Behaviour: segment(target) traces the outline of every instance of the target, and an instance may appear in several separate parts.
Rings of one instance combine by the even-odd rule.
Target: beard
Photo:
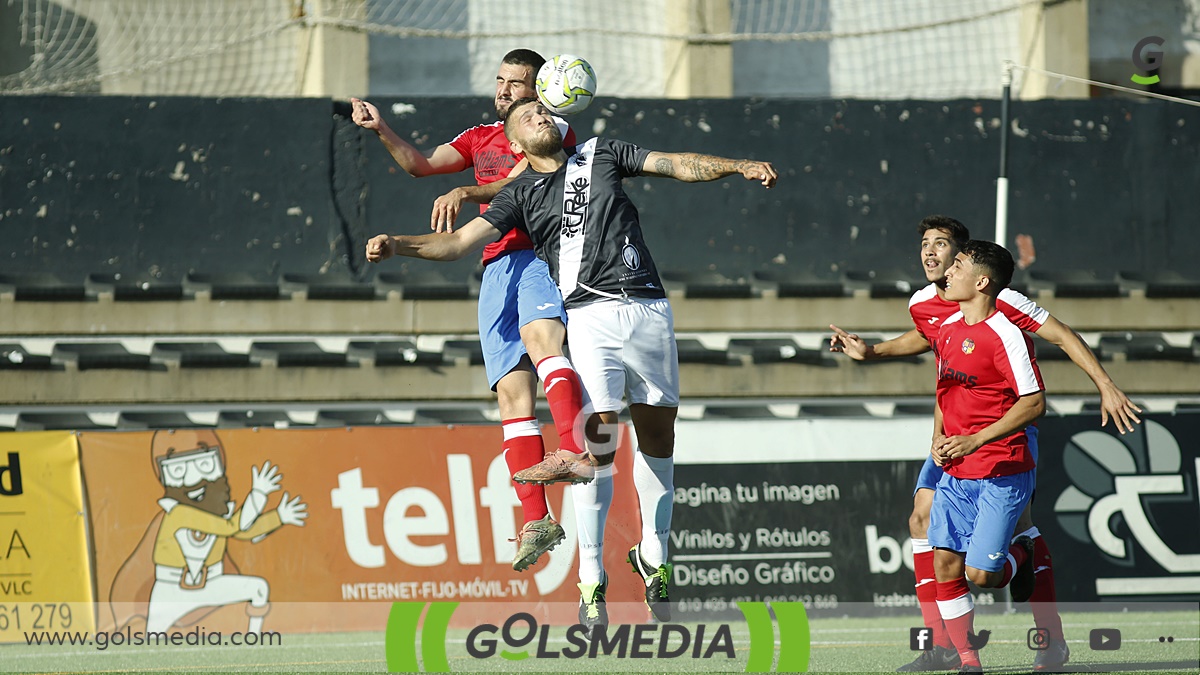
[[[540,132],[533,135],[523,143],[525,154],[543,157],[547,157],[553,155],[562,149],[562,137],[556,125],[550,127],[550,133],[544,133]]]
[[[164,496],[175,500],[182,504],[188,505],[218,516],[225,517],[229,512],[228,504],[231,493],[227,477],[223,476],[215,481],[203,481],[192,487],[166,487]],[[190,498],[188,493],[193,492],[204,487],[204,493],[197,499]]]

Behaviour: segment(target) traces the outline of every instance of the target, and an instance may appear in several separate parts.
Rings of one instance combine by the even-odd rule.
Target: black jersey
[[[643,239],[637,209],[622,189],[622,178],[639,175],[649,151],[627,142],[609,139],[592,138],[579,146],[563,167],[549,174],[526,170],[498,193],[482,217],[503,233],[518,227],[526,230],[558,285],[567,309],[612,297],[662,298],[666,296],[656,268]]]

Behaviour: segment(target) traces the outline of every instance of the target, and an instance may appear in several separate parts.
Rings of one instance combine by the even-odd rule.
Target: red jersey
[[[917,329],[924,337],[936,354],[938,346],[937,338],[940,326],[959,310],[959,303],[942,299],[938,294],[936,285],[932,283],[912,294],[909,304],[910,315]],[[996,306],[1013,324],[1024,331],[1035,332],[1040,329],[1050,313],[1022,294],[1009,288],[1003,288],[997,297]]]
[[[513,153],[503,130],[503,122],[498,121],[490,124],[476,126],[461,133],[449,143],[473,167],[478,185],[484,185],[506,178],[511,169],[524,157]],[[482,259],[485,265],[494,259],[511,251],[535,249],[527,233],[522,228],[514,228],[496,241],[485,246]],[[564,147],[573,147],[576,142],[574,133],[563,119],[555,118],[564,139]],[[480,204],[480,214],[487,210],[488,204]]]
[[[1029,337],[1000,311],[995,311],[986,320],[967,326],[960,311],[946,319],[937,336],[938,372],[937,399],[942,415],[944,435],[951,436],[974,434],[1002,418],[1020,397],[1036,393],[1044,388]],[[1009,436],[987,444],[968,456],[947,462],[942,467],[946,473],[961,479],[989,478],[1020,473],[1035,468],[1035,461],[1029,450],[1025,430],[1021,429]]]

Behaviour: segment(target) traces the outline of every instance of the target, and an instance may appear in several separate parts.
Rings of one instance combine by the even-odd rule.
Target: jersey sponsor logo
[[[622,249],[622,262],[631,270],[638,270],[641,265],[640,254],[637,248],[630,242],[628,237],[625,237],[625,244]]]
[[[952,380],[968,386],[974,386],[977,381],[977,376],[953,369],[949,367],[944,367],[939,377],[940,380]]]
[[[940,317],[935,317],[928,318],[928,323],[932,325],[933,324],[937,323],[940,319]]]
[[[991,560],[999,560],[1000,558],[1005,556],[1005,552],[999,552],[995,553],[990,553],[987,557]]]
[[[473,161],[476,167],[477,175],[481,177],[488,177],[498,175],[502,172],[506,174],[517,162],[516,158],[510,153],[504,153],[489,149],[479,151],[474,157]]]
[[[580,234],[583,230],[588,208],[590,182],[588,178],[581,176],[567,184],[565,191],[561,229],[562,236],[572,238]]]
[[[974,341],[970,338],[966,338],[962,343],[961,348],[964,354],[970,354],[974,351],[975,347]]]
[[[553,306],[554,303],[544,303],[546,304],[538,305],[536,310],[543,311]]]

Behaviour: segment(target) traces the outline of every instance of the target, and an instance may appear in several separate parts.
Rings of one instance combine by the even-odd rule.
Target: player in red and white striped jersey
[[[970,237],[968,229],[957,219],[937,215],[924,218],[917,229],[921,236],[920,257],[929,285],[913,294],[908,308],[915,328],[897,337],[872,346],[867,344],[858,336],[832,326],[831,350],[843,352],[855,360],[871,360],[916,355],[932,349],[941,323],[959,310],[957,303],[945,299],[945,277],[957,254]],[[1121,433],[1131,432],[1141,412],[1115,384],[1088,347],[1071,328],[1020,293],[1006,288],[997,296],[996,307],[1016,326],[1059,346],[1093,381],[1101,395],[1101,422],[1104,427],[1110,416]],[[917,597],[927,626],[933,629],[936,647],[901,669],[902,672],[956,668],[958,659],[952,651],[935,603],[933,553],[927,538],[929,511],[941,470],[929,459],[921,472],[914,495],[914,508],[909,520],[914,555]],[[1036,544],[1037,580],[1031,606],[1037,625],[1051,634],[1051,648],[1038,652],[1035,667],[1040,670],[1053,667],[1068,656],[1055,603],[1052,566],[1050,554],[1027,509],[1017,526],[1017,532],[1031,536]]]
[[[972,638],[974,610],[967,579],[984,588],[1000,588],[1012,582],[1014,599],[1018,600],[1018,583],[1026,600],[1034,580],[1032,539],[1023,535],[1012,541],[1012,531],[1033,495],[1035,466],[1033,422],[1045,412],[1045,398],[1030,339],[997,309],[996,295],[1010,283],[1014,264],[1010,252],[992,242],[968,240],[946,274],[945,299],[957,302],[960,310],[943,321],[935,343],[938,356],[937,403],[931,456],[944,471],[936,487],[927,535],[934,550],[937,607],[960,660],[960,673],[982,672],[978,650],[984,643]]]

